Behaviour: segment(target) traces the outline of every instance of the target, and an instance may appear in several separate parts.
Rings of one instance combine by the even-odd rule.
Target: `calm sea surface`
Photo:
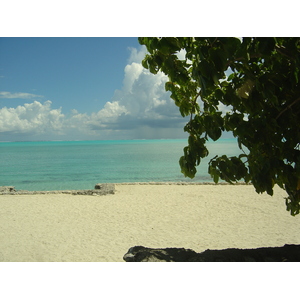
[[[14,186],[18,190],[40,191],[51,190],[84,189],[92,189],[96,183],[147,182],[173,182],[186,181],[190,182],[201,181],[212,181],[207,173],[208,161],[217,154],[235,155],[240,153],[236,143],[235,139],[223,139],[208,144],[210,153],[209,157],[202,161],[197,174],[193,180],[184,177],[180,170],[178,162],[183,153],[183,149],[187,144],[187,139],[183,140],[134,140],[112,141],[70,141],[48,142],[10,142],[0,143],[0,186],[9,185]]]

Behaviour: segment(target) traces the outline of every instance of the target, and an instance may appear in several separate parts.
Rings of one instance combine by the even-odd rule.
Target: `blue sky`
[[[12,93],[23,92],[42,95],[51,100],[54,106],[63,105],[63,112],[72,108],[91,112],[111,99],[116,88],[121,88],[124,75],[124,68],[128,61],[131,47],[139,48],[137,38],[0,38],[0,69],[1,83],[1,89]],[[16,98],[13,104],[11,100],[6,100],[2,98],[1,105],[24,104],[24,100]]]
[[[43,140],[78,140],[160,138],[181,138],[186,136],[183,132],[184,121],[180,115],[177,108],[164,90],[164,85],[167,79],[163,74],[154,75],[140,65],[147,49],[139,44],[136,37],[54,38],[50,37],[40,38],[8,38],[0,38],[0,141]]]
[[[134,2],[109,2],[101,3],[88,1],[83,4],[66,1],[37,2],[30,1],[4,1],[1,7],[3,12],[0,22],[0,141],[47,140],[90,140],[113,139],[186,138],[183,128],[186,122],[164,89],[167,78],[162,74],[152,75],[140,65],[146,51],[134,36],[298,36],[297,10],[290,11],[289,7],[275,6],[267,17],[265,13],[269,8],[269,4],[260,2],[260,10],[255,4],[247,8],[247,14],[241,13],[238,3],[230,5],[226,2],[219,2],[217,11],[215,2],[201,3],[201,19],[197,10],[193,10],[194,2],[188,1],[183,5],[173,5],[171,14],[169,2],[153,1],[144,10]],[[289,17],[283,22],[278,22],[278,15]],[[65,36],[84,36],[84,38],[63,38]],[[214,13],[213,22],[210,11]],[[28,38],[36,37],[45,36],[45,38]],[[254,14],[256,22],[252,22]]]

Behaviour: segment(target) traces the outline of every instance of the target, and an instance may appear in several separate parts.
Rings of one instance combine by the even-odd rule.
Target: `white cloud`
[[[183,128],[185,121],[181,116],[178,109],[170,97],[170,93],[165,91],[165,84],[168,79],[164,74],[160,72],[155,75],[142,67],[141,62],[145,55],[146,51],[143,46],[139,52],[137,49],[131,49],[130,62],[124,69],[124,77],[122,89],[116,90],[112,98],[112,102],[107,102],[103,109],[97,113],[91,115],[91,120],[89,124],[93,130],[111,129],[118,130],[132,130],[132,137],[136,134],[144,133],[148,131],[152,133],[154,129],[159,136],[158,130],[168,128],[170,134],[174,137],[183,132]],[[163,136],[167,136],[165,129]]]
[[[72,109],[71,112],[73,114],[78,114],[78,111],[76,109]]]
[[[145,55],[147,52],[146,46],[142,45],[144,46],[141,46],[140,50],[139,50],[135,48],[129,48],[130,52],[130,56],[128,60],[128,64],[132,64],[133,62],[138,63],[142,63],[140,62],[144,59]]]
[[[123,114],[127,114],[129,113],[125,106],[120,105],[120,103],[118,102],[107,102],[102,110],[101,110],[96,114],[95,115],[97,119],[98,117],[100,121],[102,120],[106,120],[110,118],[116,119],[118,117]],[[94,114],[91,115],[94,116]]]
[[[132,93],[132,89],[134,82],[138,80],[140,76],[144,69],[142,65],[134,62],[131,64],[126,66],[124,72],[125,70],[125,77],[123,83],[123,88],[122,92],[128,93]]]
[[[0,132],[21,133],[29,133],[33,134],[38,133],[40,134],[45,133],[52,131],[61,132],[63,128],[62,128],[64,116],[61,112],[61,108],[59,109],[51,109],[51,104],[52,102],[48,100],[43,104],[35,100],[33,103],[25,103],[24,106],[19,106],[16,108],[9,108],[5,107],[0,110]]]
[[[101,129],[115,129],[117,123],[120,116],[129,114],[128,110],[118,102],[107,102],[102,110],[101,110],[96,113],[92,113],[90,117],[86,120],[85,125],[89,127],[89,128],[93,130]]]
[[[42,95],[38,95],[27,93],[20,93],[22,92],[17,93],[13,93],[5,91],[1,92],[0,93],[0,98],[10,99],[15,98],[22,99],[26,99],[39,98],[43,97]]]
[[[181,116],[178,109],[170,97],[170,93],[165,91],[165,84],[168,78],[162,73],[152,74],[147,70],[142,67],[141,62],[146,53],[145,46],[138,50],[133,48],[127,65],[124,70],[124,75],[123,86],[120,90],[116,90],[111,100],[107,102],[102,109],[95,113],[89,115],[85,113],[81,113],[73,108],[68,115],[62,114],[61,109],[51,109],[52,102],[48,100],[42,104],[37,101],[25,104],[16,108],[5,108],[0,109],[0,131],[8,134],[19,133],[34,135],[37,137],[45,137],[39,139],[54,139],[58,135],[64,135],[64,139],[106,139],[119,138],[123,139],[128,138],[179,138],[185,136],[183,132],[183,127],[186,122]],[[12,98],[17,96],[29,97],[33,97],[33,94],[21,93],[14,94],[7,92],[2,92],[2,97],[8,97]]]
[[[186,50],[185,49],[181,49],[178,53],[177,51],[177,55],[178,59],[183,60],[187,59],[186,58]],[[191,62],[189,59],[188,62]]]
[[[170,96],[170,92],[165,92],[165,84],[169,78],[160,72],[155,75],[142,67],[141,60],[145,54],[145,50],[143,47],[139,52],[133,51],[133,55],[135,61],[125,67],[125,71],[124,82],[122,90],[116,90],[114,95],[113,100],[119,103],[127,109],[131,116],[141,119],[149,119],[147,118],[159,119],[162,117],[168,118],[181,117],[178,110]],[[137,60],[139,57],[140,61]]]

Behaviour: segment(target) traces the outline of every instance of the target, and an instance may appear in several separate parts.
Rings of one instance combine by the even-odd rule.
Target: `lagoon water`
[[[111,141],[70,141],[36,142],[6,142],[0,143],[0,186],[14,186],[18,190],[40,191],[51,190],[86,189],[93,189],[96,183],[149,182],[203,182],[212,181],[207,171],[209,160],[216,155],[238,155],[241,151],[238,147],[235,139],[221,139],[216,142],[208,142],[210,156],[203,160],[194,179],[185,178],[180,169],[178,162],[183,153],[183,149],[187,144],[187,140],[133,140]]]

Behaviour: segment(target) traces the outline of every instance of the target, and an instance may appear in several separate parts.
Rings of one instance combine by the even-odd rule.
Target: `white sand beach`
[[[286,211],[285,200],[286,192],[277,187],[273,197],[266,194],[258,195],[251,185],[219,185],[133,184],[116,184],[116,194],[101,196],[91,196],[56,194],[36,195],[0,195],[0,261],[11,262],[79,262],[123,262],[123,256],[131,246],[140,245],[153,248],[178,247],[189,248],[199,252],[209,249],[272,247],[287,244],[300,244],[300,216],[293,217]]]

